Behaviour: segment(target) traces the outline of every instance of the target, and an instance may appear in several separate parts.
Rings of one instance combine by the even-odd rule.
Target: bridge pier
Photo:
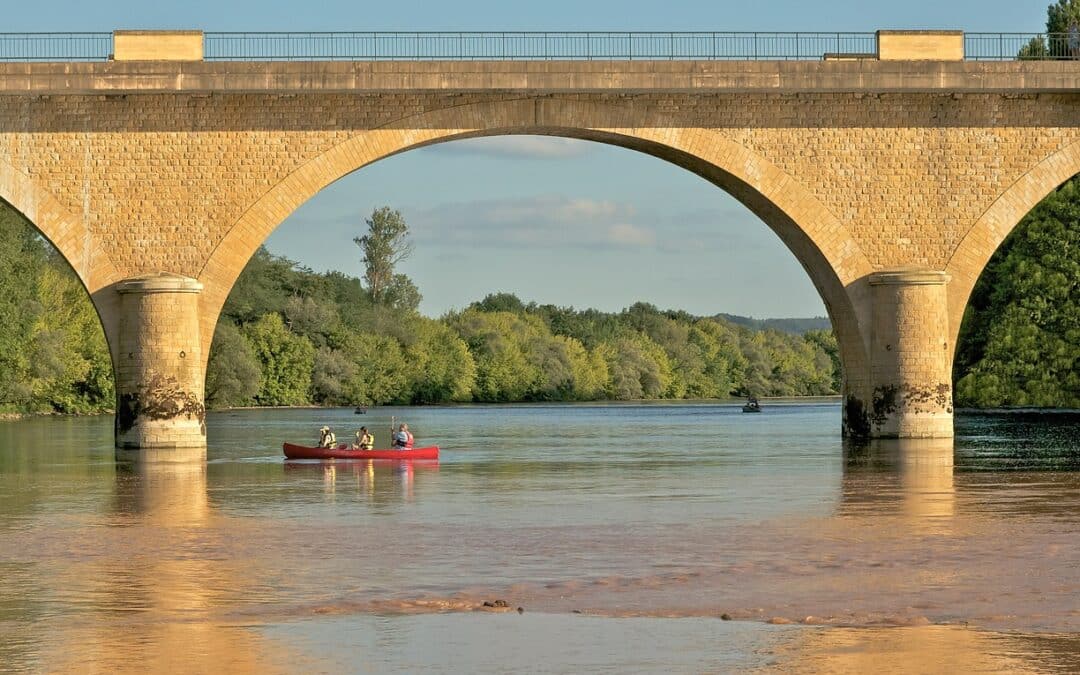
[[[205,366],[200,341],[198,298],[203,286],[195,279],[168,273],[163,273],[128,279],[116,284],[120,296],[117,338],[116,386],[117,398],[115,437],[118,458],[157,461],[204,461],[206,450],[204,387]]]
[[[902,268],[874,273],[869,278],[871,307],[870,372],[871,394],[866,411],[869,436],[876,438],[951,438],[953,434],[952,347],[950,340],[948,301],[946,291],[949,276],[941,271],[912,268]]]

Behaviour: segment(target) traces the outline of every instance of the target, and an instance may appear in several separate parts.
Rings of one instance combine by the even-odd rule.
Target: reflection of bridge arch
[[[295,209],[331,183],[373,162],[411,149],[459,139],[501,135],[539,134],[560,136],[614,145],[657,157],[688,170],[729,192],[758,216],[780,237],[806,270],[825,303],[838,337],[846,375],[853,381],[866,371],[867,360],[860,317],[853,299],[859,295],[871,267],[847,228],[801,184],[769,161],[713,130],[667,126],[661,115],[635,108],[631,102],[620,105],[565,100],[523,98],[445,108],[399,120],[383,127],[359,133],[294,171],[264,194],[229,228],[198,276],[207,288],[201,299],[203,344],[209,344],[221,309],[235,281],[255,250]]]
[[[952,278],[949,287],[950,328],[952,332],[952,343],[956,343],[965,310],[975,285],[995,252],[1024,217],[1048,195],[1074,176],[1080,174],[1080,140],[1046,157],[1026,172],[995,200],[970,229],[949,260],[946,271]]]

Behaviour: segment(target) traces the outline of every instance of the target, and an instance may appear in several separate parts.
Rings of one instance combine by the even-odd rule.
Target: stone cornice
[[[871,58],[833,61],[446,61],[312,62],[168,62],[160,61],[81,63],[0,63],[0,95],[114,95],[166,93],[211,94],[271,93],[286,95],[311,93],[508,92],[522,94],[575,93],[613,93],[624,94],[670,92],[760,93],[909,92],[1034,94],[1080,92],[1080,61],[1011,61],[1007,62],[881,61]]]

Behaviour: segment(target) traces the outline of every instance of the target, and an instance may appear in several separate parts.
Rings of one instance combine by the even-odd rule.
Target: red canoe
[[[282,445],[286,459],[351,459],[355,460],[378,459],[401,460],[429,459],[433,460],[439,457],[439,446],[417,447],[407,450],[388,449],[356,450],[350,449],[346,444],[341,444],[336,448],[324,448],[308,447],[291,444],[286,442]]]

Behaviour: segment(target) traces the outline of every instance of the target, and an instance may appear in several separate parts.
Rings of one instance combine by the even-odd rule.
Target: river
[[[377,408],[359,416],[348,410],[244,410],[210,414],[207,465],[117,465],[113,458],[111,418],[35,419],[0,423],[0,670],[39,672],[716,672],[747,671],[814,672],[1076,672],[1080,660],[1080,413],[960,414],[954,441],[844,443],[839,435],[839,404],[828,402],[767,403],[761,415],[746,415],[734,404],[545,405]],[[385,444],[392,416],[409,422],[420,443],[443,448],[439,462],[283,462],[281,441],[313,442],[319,426],[329,423],[343,439],[362,422]]]

